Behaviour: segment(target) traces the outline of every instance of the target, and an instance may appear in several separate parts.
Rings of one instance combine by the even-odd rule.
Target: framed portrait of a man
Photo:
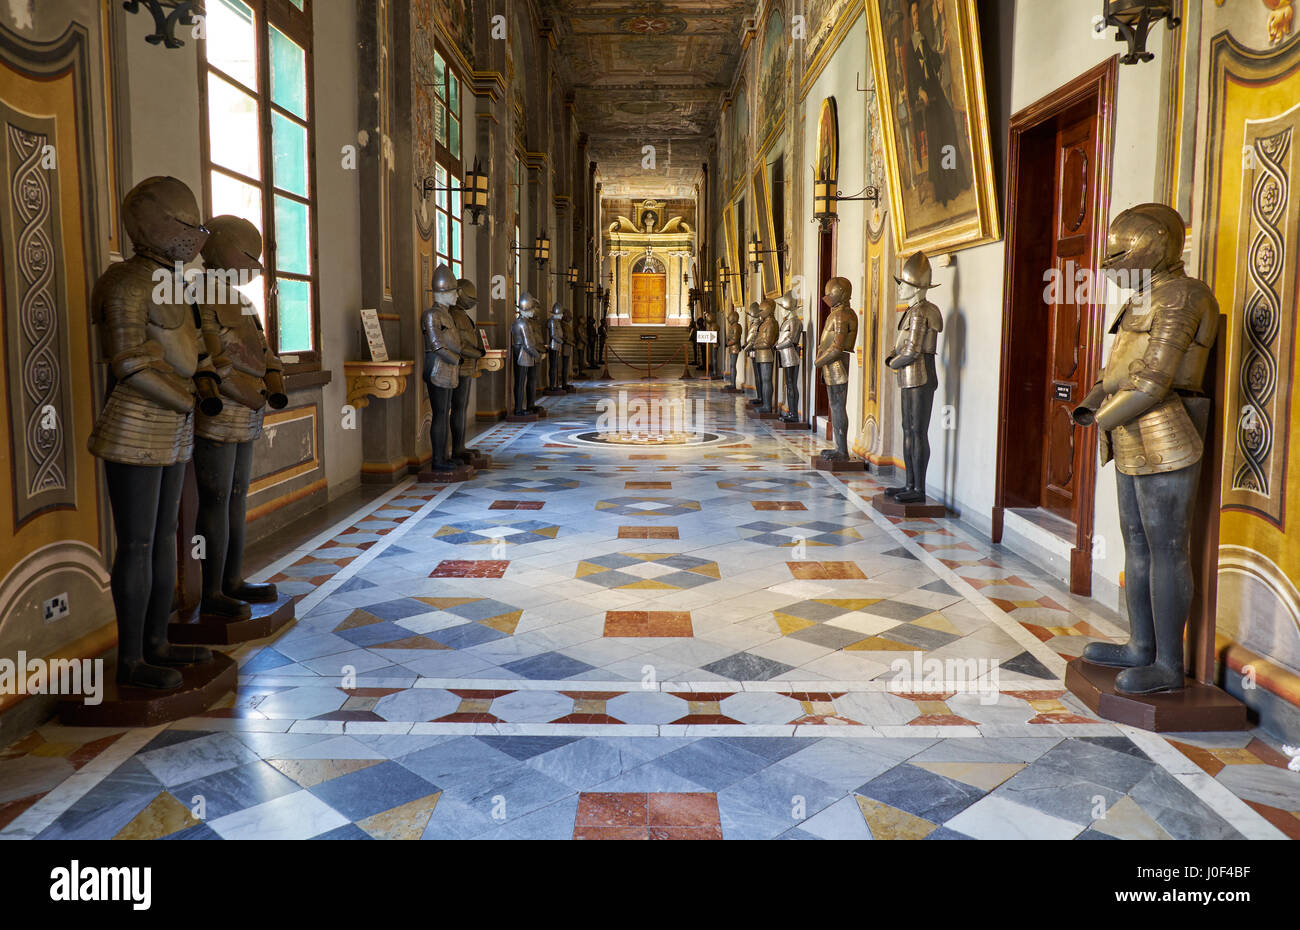
[[[896,248],[900,255],[923,249],[932,254],[951,251],[996,240],[1000,235],[994,174],[990,152],[988,116],[975,0],[866,0],[871,51],[884,144],[890,203]]]

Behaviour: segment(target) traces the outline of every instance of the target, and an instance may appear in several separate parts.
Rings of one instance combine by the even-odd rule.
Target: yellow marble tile
[[[913,762],[917,767],[985,791],[990,791],[1025,768],[1025,764],[1015,763],[924,762]]]
[[[942,701],[923,700],[915,702],[919,713],[927,715],[950,715],[952,712],[946,703]]]
[[[1227,765],[1250,764],[1267,764],[1246,748],[1222,748],[1209,750],[1211,754]]]
[[[522,615],[522,610],[504,614],[478,621],[484,625],[509,635],[513,635]]]
[[[716,701],[688,701],[688,713],[692,715],[706,714],[711,715],[720,715],[722,712],[720,708],[720,702]]]
[[[874,838],[878,840],[921,840],[938,828],[935,824],[901,810],[857,794],[856,800]]]
[[[1027,702],[1031,707],[1040,713],[1062,713],[1068,710],[1060,700],[1052,699],[1044,700],[1031,700]]]
[[[412,801],[389,810],[358,821],[357,826],[375,839],[394,840],[416,840],[420,839],[441,796],[441,791],[437,793]]]
[[[1121,839],[1140,840],[1169,840],[1173,838],[1149,816],[1133,799],[1126,795],[1107,810],[1104,819],[1095,821],[1091,827],[1098,832]]]
[[[808,620],[777,611],[774,611],[774,616],[780,629],[782,635],[788,635],[815,625],[814,621]]]
[[[119,840],[148,840],[157,839],[197,825],[201,823],[184,804],[168,792],[162,792],[113,837]]]
[[[267,762],[302,787],[308,788],[340,776],[353,773],[377,764],[379,760],[343,759],[324,759],[278,760],[272,759]]]
[[[954,635],[961,636],[961,631],[952,624],[950,620],[941,613],[937,611],[913,621],[914,625],[929,629]]]

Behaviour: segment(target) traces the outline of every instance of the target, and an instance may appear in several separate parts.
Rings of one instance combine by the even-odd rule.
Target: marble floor
[[[536,424],[498,424],[475,443],[495,464],[464,485],[401,484],[258,573],[297,598],[298,621],[271,639],[230,649],[241,667],[238,691],[201,716],[154,728],[122,732],[46,725],[0,753],[0,838],[540,838],[625,839],[1300,838],[1300,777],[1280,748],[1259,732],[1155,735],[1098,719],[1063,688],[1064,665],[1091,638],[1124,638],[1119,618],[953,520],[892,520],[872,511],[867,501],[881,486],[870,474],[841,478],[807,468],[808,456],[825,444],[805,433],[785,434],[744,416],[745,400],[703,382],[654,381],[586,386],[572,396],[546,399],[549,415]]]

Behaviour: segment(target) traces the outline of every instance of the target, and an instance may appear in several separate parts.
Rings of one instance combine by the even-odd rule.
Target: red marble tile
[[[579,827],[611,827],[646,826],[648,822],[648,794],[644,793],[584,792],[580,795],[575,825]]]
[[[562,691],[561,694],[574,700],[584,700],[607,701],[620,696],[628,692],[605,692],[583,691]]]
[[[606,714],[573,713],[549,722],[557,724],[622,724],[625,722]]]
[[[509,560],[444,560],[429,574],[430,578],[502,578],[510,564]]]
[[[946,714],[930,714],[920,716],[909,722],[908,726],[979,726],[978,722],[966,719],[956,715]]]
[[[1267,764],[1287,769],[1290,759],[1259,738],[1253,738],[1246,748],[1250,752]]]
[[[603,636],[608,637],[694,637],[690,611],[607,611]]]
[[[0,803],[0,830],[5,828],[29,808],[45,796],[49,792],[42,792],[27,797]]]
[[[322,720],[384,722],[384,718],[372,711],[366,710],[338,710],[324,714],[318,715],[312,719]]]
[[[721,714],[689,714],[670,722],[679,725],[741,725],[742,721],[736,720]]]
[[[1280,830],[1291,839],[1300,839],[1300,819],[1295,814],[1283,810],[1247,800],[1246,803],[1269,822]]]
[[[679,827],[651,826],[648,831],[650,840],[723,840],[721,825],[702,827]]]
[[[573,840],[649,840],[649,828],[644,826],[638,827],[575,827]]]
[[[481,712],[454,712],[436,719],[430,722],[467,723],[503,723],[501,719],[489,713]]]
[[[117,740],[123,734],[114,734],[114,735],[91,741],[81,746],[69,754],[66,758],[75,768],[79,768],[95,758],[105,749]]]
[[[496,500],[489,507],[490,510],[541,510],[546,502],[537,501]]]

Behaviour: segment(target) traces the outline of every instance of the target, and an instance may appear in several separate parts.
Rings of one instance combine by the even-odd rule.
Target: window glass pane
[[[463,210],[462,203],[462,192],[458,189],[463,187],[463,180],[451,174],[450,179],[449,187],[454,188],[451,192],[451,204],[450,211],[454,218],[459,219]]]
[[[270,54],[271,96],[274,103],[302,118],[307,118],[306,95],[306,57],[304,49],[295,43],[277,29],[270,27]]]
[[[209,72],[208,79],[208,107],[210,150],[212,162],[255,179],[260,179],[260,138],[256,98]]]
[[[304,9],[304,0],[289,0],[298,10],[303,11]]]
[[[304,197],[308,195],[308,135],[306,129],[283,115],[272,112],[273,171],[273,181],[276,186]]]
[[[441,100],[445,101],[447,96],[445,81],[446,83],[447,71],[445,62],[440,53],[435,52],[434,65],[434,91],[437,98]]]
[[[211,185],[213,209],[213,216],[228,214],[243,217],[258,228],[259,232],[263,231],[262,196],[259,188],[239,181],[214,170],[211,174]]]
[[[460,83],[457,77],[449,71],[448,74],[448,103],[453,116],[459,118],[460,114]]]
[[[450,224],[450,256],[455,261],[459,261],[462,257],[461,253],[462,239],[462,227],[460,222],[458,222],[453,218]]]
[[[447,147],[454,158],[459,160],[460,156],[460,125],[459,120],[451,120],[449,127]]]
[[[256,44],[252,10],[240,0],[216,0],[208,5],[206,24],[207,37],[206,52],[207,61],[252,90],[257,90]]]
[[[277,270],[302,274],[311,274],[309,236],[309,210],[307,206],[276,194],[274,203]]]
[[[448,183],[448,176],[445,168],[439,165],[435,167],[435,176],[438,189],[435,195],[435,202],[437,207],[441,210],[446,210],[448,202],[448,191],[445,189],[450,186]]]
[[[433,117],[435,138],[437,142],[446,145],[447,143],[447,112],[445,108],[442,104],[435,101],[433,105]]]
[[[447,215],[442,212],[438,212],[436,216],[437,235],[436,244],[436,249],[439,257],[443,258],[447,257],[449,253],[448,236],[448,222]]]
[[[233,215],[247,219],[261,232],[263,227],[262,196],[259,188],[241,182],[219,172],[213,171],[210,178],[214,216]],[[265,280],[260,277],[239,289],[254,305],[265,327]]]
[[[452,270],[458,279],[463,278],[463,267],[461,261],[455,261],[452,265]]]
[[[278,286],[277,311],[278,321],[278,355],[309,351],[314,348],[311,331],[311,282],[280,278],[277,282]]]

